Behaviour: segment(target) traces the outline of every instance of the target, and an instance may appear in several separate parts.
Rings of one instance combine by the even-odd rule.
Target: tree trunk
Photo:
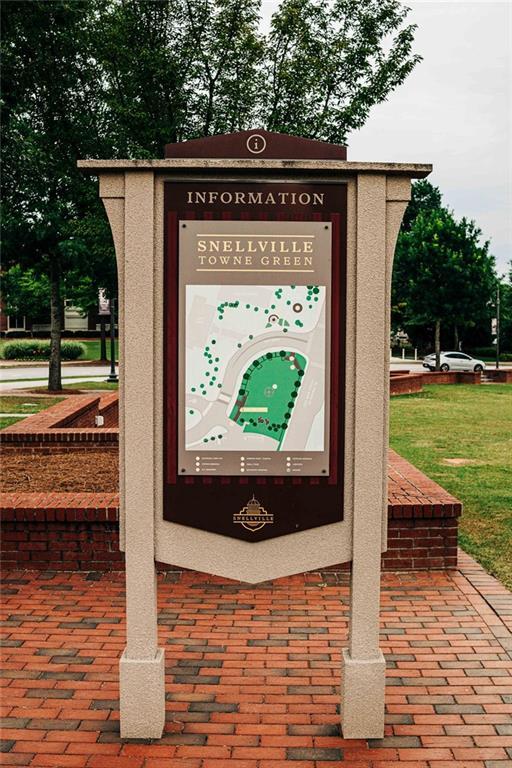
[[[59,261],[56,257],[52,257],[50,267],[50,298],[51,332],[50,351],[49,372],[48,391],[53,392],[62,390],[61,369],[61,342],[62,320],[63,313],[62,309],[61,288],[61,269]]]
[[[459,338],[459,334],[457,325],[455,325],[454,328],[454,350],[459,351],[459,345],[460,343]]]
[[[106,332],[106,327],[105,316],[101,315],[100,318],[100,358],[101,362],[106,362],[107,360]]]
[[[441,321],[436,319],[435,324],[435,367],[436,371],[440,371],[440,365],[441,343]]]

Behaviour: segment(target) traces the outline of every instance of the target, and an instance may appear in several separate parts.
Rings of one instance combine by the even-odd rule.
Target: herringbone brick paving
[[[83,768],[325,768],[341,763],[348,768],[501,768],[512,766],[512,595],[464,555],[458,572],[384,573],[382,587],[382,646],[387,658],[386,733],[384,740],[343,740],[338,723],[340,650],[346,639],[349,591],[346,574],[332,572],[307,574],[250,587],[194,572],[161,574],[159,588],[160,643],[166,650],[167,721],[163,740],[156,742],[121,742],[118,733],[118,660],[125,643],[123,577],[120,573],[10,572],[4,579],[3,623],[2,765]]]

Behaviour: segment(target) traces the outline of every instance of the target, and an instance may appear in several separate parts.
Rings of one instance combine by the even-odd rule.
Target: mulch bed
[[[116,453],[92,449],[85,452],[70,453],[65,451],[48,455],[29,454],[11,454],[5,451],[2,457],[2,470],[0,478],[0,492],[7,492],[111,492],[115,493],[119,490],[118,471],[118,457]]]

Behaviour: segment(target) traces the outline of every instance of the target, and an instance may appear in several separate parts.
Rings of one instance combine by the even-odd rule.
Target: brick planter
[[[391,449],[389,455],[388,484],[388,548],[383,557],[383,567],[388,570],[414,570],[456,567],[457,563],[458,520],[462,512],[462,504],[440,486]]]
[[[406,372],[393,372],[390,377],[390,395],[411,394],[421,392],[424,384],[475,384],[477,385],[481,383],[481,372],[465,372],[449,371],[447,372],[437,371],[432,372],[424,370],[424,371],[412,373]],[[507,373],[507,371],[497,372],[500,373]],[[512,375],[510,380],[512,383]],[[507,381],[504,377],[503,381]]]
[[[486,369],[485,373],[485,377],[489,380],[491,380],[495,383],[501,383],[512,384],[512,369]]]
[[[416,374],[404,374],[391,377],[390,382],[390,395],[396,395],[411,394],[421,392],[423,388],[423,374],[420,373]]]
[[[481,384],[481,372],[465,371],[449,371],[445,372],[441,371],[426,371],[422,373],[424,384]]]
[[[102,449],[117,451],[119,440],[118,417],[118,392],[107,395],[70,396],[63,401],[41,412],[14,424],[0,431],[0,445],[2,452],[31,453],[38,452],[47,454],[60,451],[64,448],[68,451],[81,451],[88,450],[92,444],[100,445]],[[104,416],[104,427],[95,427],[95,416]]]
[[[58,492],[0,493],[0,518],[2,526],[2,568],[48,568],[54,570],[114,570],[124,567],[124,556],[119,550],[119,499],[116,493]],[[388,474],[388,550],[383,556],[383,567],[390,570],[453,568],[457,561],[457,527],[462,505],[443,489],[394,452],[390,450]],[[118,450],[118,393],[103,395],[73,396],[41,413],[28,418],[0,432],[1,450],[20,454],[53,454],[67,450],[86,452],[94,448],[114,455]],[[412,392],[428,378],[443,383],[450,383],[476,375],[451,372],[429,374],[395,375],[390,382],[396,393]],[[96,415],[104,416],[104,427],[94,427]]]
[[[2,568],[42,568],[56,570],[116,570],[123,567],[123,554],[119,552],[118,528],[119,502],[117,494],[93,493],[2,493],[0,497],[0,517],[2,525]],[[462,508],[460,502],[393,451],[389,452],[388,510],[389,520],[388,550],[383,557],[383,567],[388,570],[439,569],[455,567],[457,560],[457,527]]]

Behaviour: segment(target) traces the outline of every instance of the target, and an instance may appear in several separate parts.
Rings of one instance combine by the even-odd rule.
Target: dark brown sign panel
[[[343,513],[343,429],[345,318],[346,186],[331,184],[203,182],[195,181],[165,184],[165,423],[164,519],[253,542],[342,520]]]

